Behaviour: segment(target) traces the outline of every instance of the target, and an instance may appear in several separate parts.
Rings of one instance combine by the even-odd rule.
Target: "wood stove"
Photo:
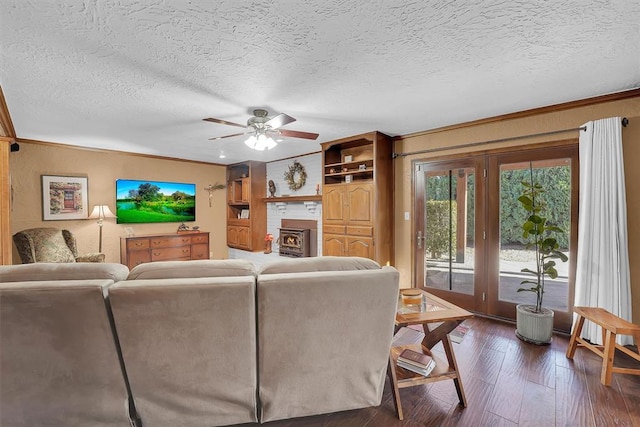
[[[310,220],[290,220],[282,219],[278,242],[279,246],[279,255],[291,257],[308,257],[317,256],[317,222]]]

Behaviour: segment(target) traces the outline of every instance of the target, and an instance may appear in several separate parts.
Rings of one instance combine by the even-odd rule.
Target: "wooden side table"
[[[450,379],[453,380],[461,406],[466,407],[467,403],[452,345],[448,334],[466,319],[473,317],[473,314],[449,302],[422,290],[423,302],[420,310],[407,308],[400,299],[396,316],[395,327],[396,333],[401,328],[409,325],[422,324],[425,336],[420,344],[415,344],[392,347],[391,349],[388,367],[388,373],[392,388],[392,394],[398,418],[403,421],[403,412],[400,398],[399,389]],[[427,377],[423,376],[397,366],[397,357],[405,347],[432,356],[436,362],[436,367]],[[446,361],[432,355],[431,350],[438,342],[442,342],[446,356]],[[428,324],[440,323],[433,330],[429,330]]]

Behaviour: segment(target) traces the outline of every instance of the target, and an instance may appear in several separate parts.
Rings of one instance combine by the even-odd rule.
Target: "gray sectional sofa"
[[[210,426],[269,421],[380,405],[392,336],[398,293],[398,271],[363,258],[318,257],[274,262],[256,271],[251,263],[242,260],[168,261],[140,265],[130,271],[120,264],[35,264],[0,267],[0,425],[17,426],[51,425],[80,426]]]
[[[57,264],[38,263],[0,267],[0,426],[129,426],[130,401],[125,374],[121,366],[105,297],[108,289],[114,282],[126,279],[129,272],[125,266],[118,264],[86,263],[63,263]]]

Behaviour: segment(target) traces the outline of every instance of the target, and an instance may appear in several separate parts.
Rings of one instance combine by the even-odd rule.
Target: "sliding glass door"
[[[544,297],[544,306],[555,310],[555,327],[560,330],[570,331],[576,248],[578,188],[578,144],[565,146],[496,154],[449,161],[427,162],[415,162],[415,269],[416,285],[474,312],[515,320],[515,305],[519,303],[535,304],[535,293],[518,291],[522,281],[529,278],[521,269],[532,268],[532,252],[522,237],[522,224],[527,215],[517,199],[522,191],[522,181],[528,181],[533,173],[533,180],[546,188],[544,195],[549,222],[566,231],[559,239],[561,250],[570,257],[567,263],[558,262],[558,278],[547,281]]]

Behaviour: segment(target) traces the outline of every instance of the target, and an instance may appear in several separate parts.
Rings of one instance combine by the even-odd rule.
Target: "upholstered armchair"
[[[42,262],[104,262],[106,256],[101,253],[92,253],[79,256],[77,252],[77,248],[75,236],[68,230],[62,230],[55,228],[33,228],[18,232],[13,237],[14,242],[23,264]]]

